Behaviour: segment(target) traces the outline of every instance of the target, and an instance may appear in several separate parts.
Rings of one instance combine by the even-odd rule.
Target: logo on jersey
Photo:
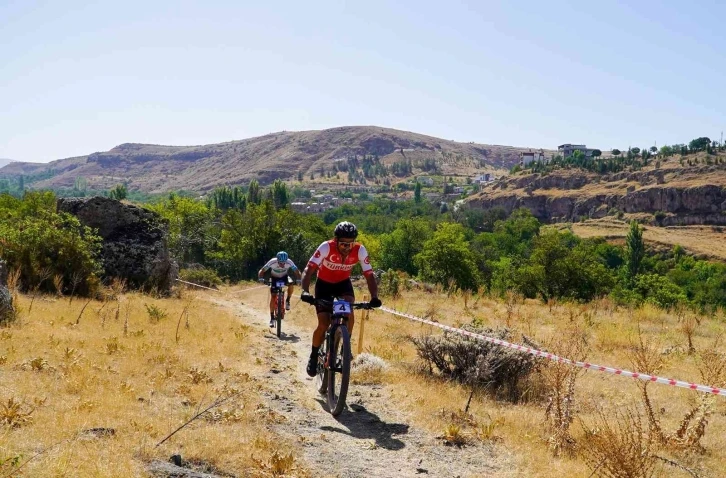
[[[369,256],[366,256],[364,260],[364,263],[369,265],[370,263],[370,261]]]
[[[353,268],[355,264],[337,264],[330,261],[326,259],[326,260],[323,261],[323,266],[328,269],[332,271],[349,271]]]
[[[316,251],[313,257],[316,258],[320,258],[321,255],[320,250],[316,250]]]
[[[330,254],[328,257],[330,261],[336,263],[341,262],[341,259],[339,255],[332,253],[334,254]]]

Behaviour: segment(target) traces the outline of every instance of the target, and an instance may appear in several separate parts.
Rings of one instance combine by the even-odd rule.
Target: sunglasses
[[[339,248],[340,247],[349,248],[353,246],[355,242],[354,241],[350,242],[348,242],[338,241]]]

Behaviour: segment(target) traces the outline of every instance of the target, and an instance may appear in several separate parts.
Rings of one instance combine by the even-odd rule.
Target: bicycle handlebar
[[[350,304],[352,309],[367,309],[369,310],[375,308],[368,302],[355,302]],[[321,299],[317,299],[316,297],[311,305],[318,305],[326,307],[332,307],[335,303],[332,301]]]

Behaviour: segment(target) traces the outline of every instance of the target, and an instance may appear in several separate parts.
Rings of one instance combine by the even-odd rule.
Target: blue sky
[[[346,125],[379,125],[461,141],[552,148],[569,141],[603,149],[685,142],[703,134],[717,140],[726,126],[726,64],[724,60],[726,9],[725,2],[642,1],[616,2],[551,1],[469,2],[396,1],[278,2],[216,1],[67,1],[0,0],[0,156],[25,161],[44,161],[104,151],[124,142],[184,145],[213,143],[245,138],[282,130],[310,130]]]

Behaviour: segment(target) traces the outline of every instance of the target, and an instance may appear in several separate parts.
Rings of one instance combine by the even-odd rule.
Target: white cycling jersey
[[[298,270],[297,266],[296,266],[292,260],[288,258],[282,265],[278,262],[277,258],[273,258],[265,264],[262,269],[264,273],[265,272],[270,269],[271,276],[278,278],[284,277],[288,275],[288,271],[292,270],[293,272]]]

